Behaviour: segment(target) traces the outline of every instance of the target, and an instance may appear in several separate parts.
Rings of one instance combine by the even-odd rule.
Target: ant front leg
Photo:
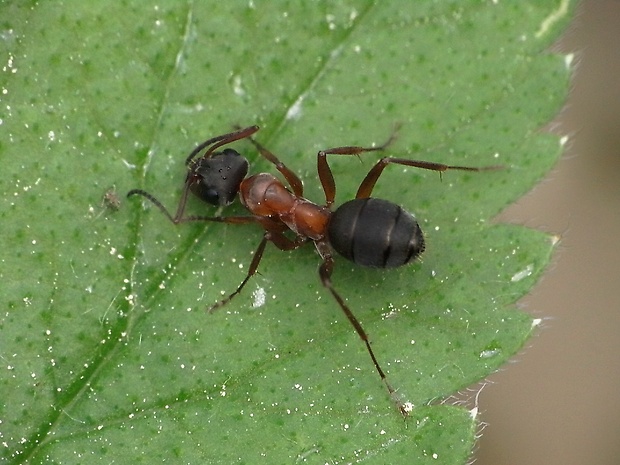
[[[206,221],[222,223],[239,224],[246,224],[259,222],[258,218],[251,216],[234,216],[222,217],[218,216],[214,217],[206,216],[198,216],[194,215],[190,216],[183,216],[189,191],[189,186],[185,185],[180,202],[175,215],[173,216],[158,199],[142,189],[133,189],[128,192],[126,196],[128,198],[135,195],[139,195],[146,198],[154,204],[172,223],[176,224],[188,222],[202,221]]]
[[[359,155],[366,152],[381,151],[391,144],[396,137],[398,126],[386,142],[379,146],[372,147],[350,146],[337,147],[319,151],[317,155],[317,169],[324,193],[325,193],[326,205],[328,208],[334,202],[336,191],[335,181],[327,160],[327,154],[340,155]]]
[[[297,175],[282,162],[270,151],[255,140],[250,137],[249,140],[257,149],[262,156],[275,166],[278,171],[283,175],[289,184],[296,197],[303,197],[303,184]]]
[[[359,336],[364,343],[376,370],[400,413],[406,418],[409,410],[399,397],[396,390],[392,387],[378,361],[371,346],[368,335],[357,318],[355,316],[344,300],[334,288],[331,280],[331,276],[333,271],[334,262],[329,245],[325,242],[315,242],[316,247],[323,260],[319,270],[320,279],[324,287],[328,289]]]

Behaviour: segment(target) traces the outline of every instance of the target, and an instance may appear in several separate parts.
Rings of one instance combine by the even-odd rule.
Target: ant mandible
[[[253,257],[246,276],[234,292],[209,308],[210,312],[224,305],[237,295],[256,272],[268,241],[283,251],[296,249],[308,242],[313,242],[322,260],[318,271],[322,285],[329,290],[365,345],[376,370],[401,414],[406,418],[408,409],[389,382],[373,351],[367,334],[359,321],[332,284],[331,277],[334,266],[333,250],[344,257],[362,266],[381,268],[395,268],[411,262],[424,251],[424,236],[414,216],[399,206],[389,201],[371,197],[374,186],[386,166],[395,164],[441,172],[449,170],[482,171],[499,167],[468,167],[390,157],[383,157],[373,166],[359,186],[356,196],[332,211],[336,190],[335,182],[326,155],[353,155],[385,149],[394,140],[394,133],[383,145],[372,147],[344,146],[319,151],[317,155],[317,168],[325,199],[325,205],[319,205],[304,198],[302,180],[271,152],[250,137],[260,129],[257,125],[212,138],[200,144],[190,153],[185,162],[188,170],[176,213],[172,215],[154,196],[141,189],[132,189],[126,196],[140,195],[151,201],[174,224],[199,221],[239,224],[256,223],[264,229],[264,235]],[[272,174],[262,173],[246,177],[249,165],[247,159],[228,147],[217,153],[218,148],[245,138],[249,139],[265,159],[274,165],[287,181],[290,189]],[[251,216],[184,216],[189,191],[208,204],[228,206],[238,194],[242,205],[250,212]],[[287,236],[287,231],[295,235],[292,239]]]

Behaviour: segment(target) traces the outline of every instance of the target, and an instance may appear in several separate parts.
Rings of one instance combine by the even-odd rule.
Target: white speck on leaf
[[[240,76],[237,75],[233,77],[233,90],[234,94],[240,97],[241,97],[245,96],[247,92],[246,91],[242,85],[242,81]]]
[[[491,349],[487,350],[484,350],[480,352],[479,357],[482,359],[486,359],[491,358],[499,354],[501,352],[497,349]]]
[[[286,120],[297,120],[301,117],[302,113],[302,104],[304,100],[304,96],[302,93],[288,110],[286,114]]]
[[[533,266],[534,265],[530,264],[526,266],[526,268],[514,274],[511,279],[511,282],[518,282],[527,277],[531,276],[531,275],[533,271]]]
[[[254,308],[258,308],[264,305],[266,300],[266,293],[264,288],[259,288],[254,291],[252,295],[253,297],[252,307]]]

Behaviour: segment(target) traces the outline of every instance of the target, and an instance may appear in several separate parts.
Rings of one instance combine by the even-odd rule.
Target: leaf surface
[[[568,20],[570,6],[563,0],[528,2],[459,1],[379,2],[356,0],[337,2],[74,1],[47,3],[0,2],[2,54],[0,133],[2,247],[0,261],[2,289],[0,407],[1,456],[8,463],[78,463],[89,461],[148,463],[463,463],[469,457],[478,425],[469,409],[435,402],[489,375],[519,349],[532,331],[534,318],[515,309],[514,302],[531,288],[549,260],[553,238],[520,226],[494,224],[492,217],[528,190],[550,169],[562,150],[558,139],[539,130],[559,110],[568,86],[566,59],[545,52]],[[146,188],[174,212],[185,172],[183,160],[197,143],[239,125],[261,125],[257,138],[303,178],[307,197],[321,203],[324,199],[316,172],[316,152],[329,146],[381,144],[399,124],[399,137],[386,151],[389,155],[469,166],[504,165],[502,171],[437,173],[388,166],[373,192],[414,212],[426,234],[427,250],[421,262],[394,271],[363,269],[340,258],[332,279],[362,323],[399,396],[416,406],[406,421],[397,413],[355,331],[317,278],[318,257],[310,246],[287,254],[269,245],[259,271],[239,297],[213,315],[203,309],[234,290],[244,277],[261,234],[259,227],[196,223],[175,227],[152,205],[123,197],[130,188]],[[337,184],[337,204],[351,198],[377,155],[330,158]],[[248,142],[234,144],[252,163],[252,172],[274,171]],[[190,214],[217,214],[193,198],[187,203]],[[237,204],[223,213],[245,214]]]

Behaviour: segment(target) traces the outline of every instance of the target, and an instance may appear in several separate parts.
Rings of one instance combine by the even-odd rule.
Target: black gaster
[[[396,204],[385,200],[372,198],[353,199],[339,207],[332,215],[328,228],[328,238],[332,246],[339,254],[352,261],[363,266],[385,268],[399,267],[413,260],[424,251],[424,242],[423,235],[415,218],[409,213]]]

